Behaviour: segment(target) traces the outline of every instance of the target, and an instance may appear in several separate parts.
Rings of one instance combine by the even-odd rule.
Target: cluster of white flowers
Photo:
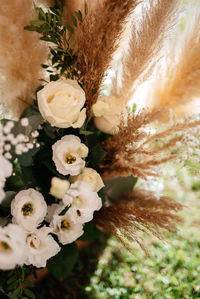
[[[32,132],[29,137],[26,134],[20,133],[16,135],[12,133],[12,129],[13,129],[15,125],[14,121],[9,120],[5,125],[0,127],[0,131],[1,131],[0,135],[1,141],[0,146],[0,150],[6,159],[12,159],[12,152],[13,152],[18,155],[25,153],[34,148],[34,146],[39,147],[39,144],[36,139],[38,137],[39,133],[37,130]],[[29,123],[29,122],[28,118],[21,118],[20,123],[21,127],[28,127]]]
[[[60,247],[50,234],[56,234],[61,244],[68,244],[74,241],[82,235],[84,231],[83,228],[84,224],[92,220],[94,212],[100,209],[102,205],[101,199],[97,193],[104,185],[100,175],[93,169],[85,167],[85,159],[88,154],[88,147],[81,142],[80,138],[74,135],[66,135],[52,145],[53,154],[52,158],[58,172],[64,176],[69,175],[69,180],[61,179],[57,177],[53,177],[51,183],[50,194],[60,201],[48,207],[45,200],[41,193],[32,188],[18,192],[11,203],[12,224],[0,228],[0,269],[11,269],[18,265],[24,264],[29,265],[31,264],[37,267],[44,267],[48,259],[60,252]],[[38,99],[39,109],[44,119],[54,126],[62,128],[67,128],[71,126],[74,128],[81,127],[86,117],[86,112],[84,107],[85,101],[85,94],[76,81],[63,79],[56,82],[51,82],[38,92]],[[4,184],[5,178],[11,175],[12,169],[11,163],[5,158],[9,153],[12,144],[15,148],[15,153],[20,154],[31,149],[27,140],[24,139],[25,135],[21,134],[15,137],[11,132],[14,125],[11,120],[3,127],[2,134],[4,141],[2,145],[2,151],[0,154],[0,162],[2,167],[0,171],[0,184]],[[21,119],[21,126],[28,126],[28,119]],[[38,132],[34,132],[31,138],[37,138]],[[49,226],[43,225],[44,220],[48,222]],[[11,144],[9,147],[6,143],[8,139]],[[3,156],[4,151],[9,152]],[[23,148],[18,147],[23,143]]]

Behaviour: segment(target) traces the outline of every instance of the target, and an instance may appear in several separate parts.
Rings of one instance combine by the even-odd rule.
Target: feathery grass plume
[[[174,150],[175,142],[177,136],[173,136],[177,133],[185,131],[200,125],[200,121],[199,120],[187,123],[178,123],[173,125],[169,128],[157,133],[148,133],[145,130],[145,126],[160,118],[160,117],[167,112],[163,111],[156,111],[152,112],[144,111],[136,115],[129,115],[127,121],[123,120],[120,126],[119,133],[109,138],[103,145],[107,153],[107,154],[102,164],[100,164],[101,171],[104,179],[121,176],[127,176],[132,175],[146,180],[148,176],[158,176],[158,165],[165,163],[178,157],[178,153]],[[179,140],[182,138],[179,135]],[[168,148],[164,145],[168,145]],[[171,151],[169,150],[171,145]]]
[[[93,11],[89,12],[82,25],[78,28],[77,35],[78,59],[79,69],[84,79],[85,84],[84,88],[86,93],[88,112],[97,99],[99,94],[99,89],[105,73],[108,68],[112,58],[112,56],[117,47],[117,43],[120,36],[123,31],[125,22],[126,22],[127,18],[137,5],[138,1],[134,0],[106,0],[98,4],[100,5]]]
[[[131,193],[128,193],[126,197],[118,199],[110,199],[110,205],[103,207],[99,212],[95,213],[95,223],[104,231],[106,231],[114,235],[125,247],[131,251],[131,242],[137,242],[147,254],[147,251],[143,242],[137,234],[139,230],[146,233],[150,232],[158,238],[162,238],[161,232],[163,229],[173,233],[176,232],[176,228],[175,224],[181,222],[181,217],[175,214],[175,213],[183,208],[183,206],[168,196],[163,196],[158,200],[152,191],[149,191],[135,188]]]
[[[165,67],[160,70],[155,77],[155,80],[151,86],[152,90],[150,97],[151,101],[149,104],[155,109],[159,107],[168,107],[173,109],[177,116],[185,114],[188,110],[183,109],[184,105],[191,113],[192,106],[186,106],[192,99],[200,97],[200,54],[200,6],[198,6],[194,9],[191,9],[186,25],[186,27],[183,33],[178,32],[171,42],[169,50],[165,59]]]
[[[47,53],[47,49],[43,42],[40,42],[37,34],[24,30],[24,26],[28,25],[31,19],[35,19],[35,11],[32,0],[22,0],[18,1],[8,0],[2,2],[0,6],[0,34],[1,38],[0,49],[0,83],[1,99],[0,103],[1,107],[1,114],[13,117],[18,117],[26,106],[32,103],[32,96],[34,91],[39,84],[39,80],[42,76],[41,69],[42,71],[41,65],[45,60]]]
[[[178,5],[180,1],[174,0],[158,0],[156,1],[150,1],[149,5],[143,6],[141,14],[142,16],[139,20],[137,17],[137,24],[133,22],[132,29],[132,36],[131,36],[128,54],[126,55],[122,61],[123,62],[122,81],[121,96],[126,97],[127,101],[129,100],[133,92],[132,88],[134,83],[140,76],[145,70],[145,72],[159,61],[161,55],[160,51],[163,45],[163,40],[165,40],[170,30],[175,23],[176,17],[176,12]],[[138,22],[140,22],[138,30]]]

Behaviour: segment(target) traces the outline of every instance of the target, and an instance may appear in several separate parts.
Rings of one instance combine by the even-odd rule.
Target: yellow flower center
[[[73,203],[76,207],[80,208],[82,205],[82,201],[79,196],[76,196],[73,201]]]
[[[1,241],[0,243],[0,247],[5,250],[10,250],[11,248],[8,244],[8,243]]]
[[[68,164],[74,164],[72,163],[76,162],[76,157],[70,154],[67,154],[65,157],[65,162]]]
[[[68,221],[66,220],[62,220],[61,223],[61,229],[64,230],[68,230],[70,227],[70,225]]]
[[[27,203],[25,204],[24,204],[21,210],[24,216],[28,216],[32,214],[33,210],[32,204],[31,203]]]

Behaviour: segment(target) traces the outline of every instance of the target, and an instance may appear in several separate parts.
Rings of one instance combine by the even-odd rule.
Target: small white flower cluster
[[[0,128],[1,131],[0,135],[1,139],[0,150],[2,154],[4,154],[5,158],[8,159],[12,159],[12,150],[16,155],[20,155],[24,153],[25,153],[34,148],[34,146],[38,147],[40,146],[36,139],[38,137],[39,133],[37,130],[33,132],[32,132],[30,136],[25,135],[27,134],[20,133],[16,135],[12,134],[12,130],[15,126],[14,121],[8,121],[5,125]],[[28,118],[22,118],[20,121],[20,125],[25,128],[29,125],[29,121]]]

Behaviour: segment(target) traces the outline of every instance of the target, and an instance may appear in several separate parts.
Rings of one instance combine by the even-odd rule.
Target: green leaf
[[[77,26],[77,22],[75,17],[72,15],[71,17],[72,23],[75,25],[73,26]]]
[[[68,24],[66,24],[66,28],[69,32],[73,34],[74,32],[73,28]]]
[[[30,287],[34,287],[35,286],[34,283],[28,280],[24,280],[26,281],[23,281],[23,285],[24,284]]]
[[[42,20],[32,20],[34,21],[30,21],[31,26],[32,25],[39,26],[43,25],[46,21]]]
[[[132,176],[128,176],[130,177],[120,177],[109,180],[105,182],[104,192],[108,193],[109,197],[115,198],[120,197],[124,195],[124,193],[132,191],[138,179]]]
[[[15,275],[11,277],[10,277],[7,282],[8,285],[17,280],[17,276]]]
[[[82,22],[82,14],[80,10],[78,12],[74,11],[75,16],[77,17],[80,22]]]
[[[98,230],[92,221],[90,222],[85,224],[84,227],[84,234],[78,239],[84,241],[95,239],[100,233],[101,233],[99,229]]]
[[[79,132],[80,134],[87,135],[87,136],[90,135],[94,134],[94,132],[90,131],[80,130]]]
[[[63,246],[60,252],[55,256],[49,260],[48,259],[47,266],[49,271],[55,278],[59,279],[61,278],[66,279],[70,274],[77,260],[78,256],[78,251],[77,247],[75,243],[74,243],[67,245]]]
[[[29,298],[34,299],[36,299],[36,297],[34,293],[30,290],[25,288],[24,290],[23,290],[25,295]]]
[[[32,25],[28,25],[24,27],[24,30],[33,31],[37,31],[37,27]]]
[[[15,289],[13,293],[12,292],[10,296],[9,294],[9,298],[11,299],[15,299],[19,297],[18,296],[20,292],[21,288],[19,287]]]
[[[89,155],[89,159],[92,163],[94,165],[98,164],[103,160],[106,155],[106,153],[100,143],[97,144],[93,147],[92,148],[90,151]]]

